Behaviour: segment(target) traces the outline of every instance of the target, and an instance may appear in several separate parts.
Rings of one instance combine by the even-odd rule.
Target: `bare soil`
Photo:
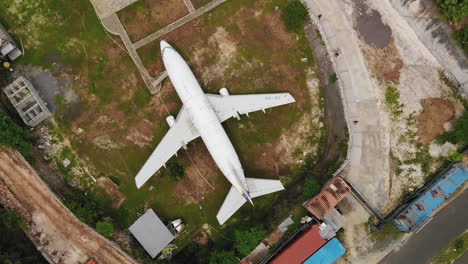
[[[381,82],[388,83],[399,84],[400,80],[400,71],[403,67],[403,63],[399,56],[398,51],[396,48],[393,37],[392,37],[388,45],[384,48],[379,49],[372,45],[364,44],[366,43],[361,42],[361,47],[367,62],[368,66],[372,73]]]
[[[419,136],[418,142],[426,146],[433,140],[439,136],[445,133],[444,124],[454,118],[455,114],[455,108],[453,104],[445,100],[438,98],[431,98],[427,99],[423,99],[421,103],[423,107],[423,110],[417,119],[418,136]]]
[[[112,200],[112,206],[115,208],[119,208],[125,200],[126,198],[119,190],[119,188],[117,184],[113,182],[110,178],[106,177],[102,177],[97,180],[98,181],[98,185],[104,189],[104,190],[109,196]]]
[[[276,244],[282,238],[285,233],[278,229],[277,229],[269,235],[264,241],[269,245],[271,246]]]
[[[3,184],[19,203],[30,215],[28,219],[30,224],[29,233],[39,241],[43,248],[55,263],[83,263],[91,257],[98,263],[138,263],[130,257],[115,245],[78,220],[61,202],[46,185],[18,152],[5,149],[0,150],[0,151],[0,180]]]
[[[138,6],[135,8],[130,7],[119,12],[119,17],[132,41],[137,41],[158,30],[184,16],[188,14],[188,10],[183,1],[184,0],[161,0],[157,1],[151,0],[142,0],[142,2],[137,2]]]

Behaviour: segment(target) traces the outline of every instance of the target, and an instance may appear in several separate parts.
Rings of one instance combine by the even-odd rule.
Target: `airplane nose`
[[[161,41],[160,44],[161,52],[163,52],[165,48],[170,47],[172,47],[165,41]]]

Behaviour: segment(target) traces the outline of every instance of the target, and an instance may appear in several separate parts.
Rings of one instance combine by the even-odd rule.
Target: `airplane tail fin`
[[[217,219],[221,225],[225,223],[247,200],[252,200],[244,198],[247,196],[250,198],[253,198],[264,195],[282,190],[284,190],[284,187],[279,180],[262,179],[250,178],[246,178],[249,194],[242,194],[238,191],[232,186],[217,215]]]

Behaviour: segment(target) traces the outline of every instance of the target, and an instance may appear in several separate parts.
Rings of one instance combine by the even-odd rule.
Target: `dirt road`
[[[92,229],[78,220],[60,201],[19,153],[15,151],[4,149],[0,149],[0,183],[7,187],[9,192],[20,205],[27,210],[30,216],[30,233],[44,248],[44,249],[55,263],[85,263],[88,259],[92,258],[98,263],[107,263],[111,264],[118,263],[138,263],[125,253],[115,244],[99,235]]]

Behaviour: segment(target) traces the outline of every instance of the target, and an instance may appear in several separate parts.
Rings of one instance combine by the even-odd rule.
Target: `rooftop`
[[[351,192],[351,189],[345,181],[340,177],[336,177],[326,186],[325,186],[319,194],[313,198],[309,200],[304,204],[307,209],[310,212],[318,218],[321,219],[330,211],[342,200]]]
[[[152,209],[149,209],[148,211],[129,227],[130,231],[143,247],[152,258],[155,258],[175,237],[158,217]]]
[[[320,233],[320,229],[319,225],[314,225],[275,258],[271,262],[270,264],[301,264],[314,253],[324,245],[327,241],[321,237]]]

